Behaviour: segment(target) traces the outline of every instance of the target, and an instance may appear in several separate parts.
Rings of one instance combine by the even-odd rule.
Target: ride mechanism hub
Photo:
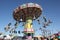
[[[23,31],[25,35],[32,35],[34,32],[33,27],[32,29],[33,24],[32,26],[32,22],[35,16],[36,20],[42,13],[42,9],[40,5],[33,3],[26,3],[28,4],[24,4],[16,8],[13,12],[13,17],[16,21],[20,22],[19,21],[25,22],[24,27],[24,31]]]

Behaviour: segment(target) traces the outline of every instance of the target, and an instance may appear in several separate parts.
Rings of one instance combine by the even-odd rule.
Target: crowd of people
[[[31,36],[27,36],[26,38],[26,36],[22,37],[21,36],[17,36],[11,39],[11,37],[9,36],[7,36],[3,38],[1,36],[0,40],[8,40],[6,39],[11,40],[18,40],[16,39],[21,40],[60,40],[60,32],[55,34],[54,34],[47,37],[41,36],[36,36],[32,38]]]
[[[48,37],[42,37],[41,40],[60,40],[60,33],[58,34],[59,33],[55,34],[54,34]]]
[[[42,36],[44,37],[40,37],[38,36],[39,37],[34,37],[34,39],[32,40],[60,40],[60,32],[56,33],[47,37]]]
[[[42,38],[39,40],[60,40],[60,38],[56,37],[52,37],[54,38]]]

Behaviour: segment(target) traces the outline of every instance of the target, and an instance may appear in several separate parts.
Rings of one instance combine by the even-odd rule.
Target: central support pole
[[[24,26],[24,32],[25,36],[30,37],[28,36],[33,37],[34,31],[32,27],[33,26],[32,23],[32,17],[27,17],[26,20],[26,22]]]

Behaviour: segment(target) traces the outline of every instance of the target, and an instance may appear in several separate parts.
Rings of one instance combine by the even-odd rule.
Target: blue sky
[[[60,0],[0,0],[0,30],[1,32],[5,32],[4,29],[4,28],[10,21],[12,24],[12,28],[15,22],[14,18],[13,20],[13,16],[12,13],[13,15],[13,10],[17,7],[25,3],[32,3],[30,2],[35,3],[36,3],[40,5],[41,5],[41,6],[43,9],[41,17],[39,17],[41,21],[43,19],[41,18],[43,15],[47,17],[47,19],[49,19],[54,23],[50,24],[51,25],[46,28],[52,31],[52,33],[57,33],[55,32],[60,31],[60,17],[59,19],[60,15]],[[33,27],[34,26],[33,28],[35,29],[36,27],[37,29],[42,26],[37,24],[39,23],[36,23],[37,21],[32,22],[34,23]],[[23,28],[20,23],[18,27],[16,30],[21,30],[22,32]],[[37,32],[36,30],[36,35],[40,35],[38,34],[41,33],[42,32],[38,30]],[[8,34],[7,32],[6,34]],[[39,33],[38,33],[38,32],[39,32]]]

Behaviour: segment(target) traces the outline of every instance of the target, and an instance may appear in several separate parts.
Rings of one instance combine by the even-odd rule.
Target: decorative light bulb
[[[22,21],[22,19],[19,20]]]
[[[35,20],[36,19],[35,15],[33,19]]]

